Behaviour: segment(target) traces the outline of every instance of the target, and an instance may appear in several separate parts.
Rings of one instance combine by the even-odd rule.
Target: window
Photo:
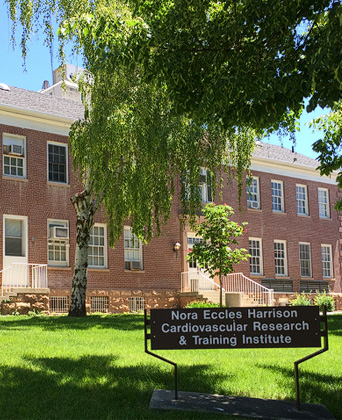
[[[248,180],[247,181],[247,207],[253,209],[260,209],[260,204],[259,183],[259,179],[255,177],[253,177]]]
[[[102,224],[95,224],[92,228],[90,233],[90,237],[88,253],[88,267],[93,268],[107,268],[107,239],[106,226]]]
[[[300,276],[303,277],[311,277],[311,259],[310,244],[306,243],[299,243],[299,248],[300,268]]]
[[[212,175],[204,168],[202,168],[201,171],[200,180],[200,184],[199,189],[200,187],[200,193],[202,201],[202,202],[207,203],[212,202],[212,190],[211,181]]]
[[[323,278],[331,278],[333,277],[332,256],[332,246],[330,245],[321,245],[322,264],[323,274]]]
[[[133,233],[130,227],[124,226],[124,254],[125,270],[142,270],[142,245],[141,241]]]
[[[21,219],[17,218],[9,218],[5,217],[5,256],[25,257],[26,250],[25,239],[25,221]]]
[[[145,301],[143,297],[129,297],[129,312],[139,312],[144,311],[145,307]]]
[[[297,210],[297,214],[300,215],[308,215],[308,210],[307,191],[307,187],[304,185],[296,185],[296,190]]]
[[[186,171],[182,177],[182,186],[183,186],[186,199],[189,200],[194,195],[199,198],[201,202],[207,203],[212,202],[212,174],[205,168],[201,168],[200,172],[200,176],[198,186],[194,186],[193,190],[190,187],[190,171]],[[195,179],[192,183],[195,184]]]
[[[203,242],[203,239],[195,236],[195,234],[188,234],[187,240],[187,244],[188,252],[188,254],[193,247],[193,245],[198,243]],[[188,261],[188,264],[189,268],[195,268],[197,267],[197,263],[192,257],[192,259]]]
[[[48,222],[48,265],[55,266],[69,266],[69,236],[68,221],[50,220]]]
[[[68,155],[67,151],[67,147],[68,146],[54,143],[48,143],[48,181],[52,182],[61,183],[68,183],[68,170],[67,166],[68,161],[67,156]]]
[[[90,301],[91,299],[91,312],[97,312],[108,313],[109,301],[109,300],[108,296],[91,296]]]
[[[328,219],[330,218],[329,199],[329,194],[328,189],[322,188],[318,188],[318,195],[319,213],[319,217]]]
[[[262,244],[261,239],[254,238],[250,238],[249,241],[249,252],[251,256],[250,259],[250,274],[253,275],[262,275],[263,270],[262,263]]]
[[[275,212],[284,212],[284,207],[283,186],[283,182],[279,181],[276,181],[272,180],[271,183],[272,203],[272,211]]]
[[[26,178],[26,139],[23,137],[14,136],[5,134],[3,136],[3,175],[12,177],[21,178]]]
[[[286,246],[286,241],[274,241],[274,246],[275,268],[275,275],[278,276],[287,276],[287,267]]]
[[[49,298],[49,302],[50,312],[59,313],[68,313],[69,309],[69,297],[67,296],[52,296]]]

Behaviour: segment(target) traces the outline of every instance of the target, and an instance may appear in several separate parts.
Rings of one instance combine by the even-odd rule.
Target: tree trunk
[[[75,263],[72,285],[71,298],[69,312],[69,317],[82,317],[86,316],[86,309],[85,305],[87,282],[88,251],[90,235],[90,231],[94,223],[94,216],[97,209],[97,201],[92,199],[92,197],[88,189],[86,189],[80,193],[74,195],[71,199],[73,205],[76,212],[77,221],[76,226],[77,233],[76,238]]]
[[[222,294],[223,296],[222,291],[222,280],[221,269],[219,272],[220,289],[220,306],[222,309],[222,299],[223,301],[222,296],[223,298]]]

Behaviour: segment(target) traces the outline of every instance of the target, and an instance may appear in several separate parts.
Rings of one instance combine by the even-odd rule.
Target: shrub
[[[219,307],[221,306],[217,303],[201,301],[194,301],[192,302],[187,304],[186,307],[187,308],[206,308]]]
[[[328,296],[326,293],[326,291],[317,294],[314,300],[314,304],[319,306],[320,310],[323,311],[323,308],[324,304],[327,308],[327,311],[330,312],[335,310],[335,306],[334,299],[332,296]]]
[[[289,301],[291,306],[308,306],[312,305],[312,301],[310,297],[303,292],[301,294],[297,293],[296,294],[296,298],[292,300]]]

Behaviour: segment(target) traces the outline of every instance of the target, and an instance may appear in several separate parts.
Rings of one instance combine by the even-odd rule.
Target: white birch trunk
[[[80,193],[74,195],[71,200],[75,210],[77,219],[76,226],[77,233],[76,238],[75,263],[74,267],[69,314],[70,317],[82,317],[86,316],[86,309],[85,302],[86,298],[87,280],[88,254],[90,231],[94,223],[94,216],[98,206],[97,201],[93,199],[88,189],[86,187],[85,190]]]

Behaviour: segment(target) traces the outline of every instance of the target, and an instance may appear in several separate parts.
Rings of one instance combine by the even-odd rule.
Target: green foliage
[[[231,220],[234,213],[232,208],[226,204],[222,205],[215,205],[215,203],[209,203],[202,211],[205,219],[194,227],[197,236],[201,237],[204,241],[195,244],[188,254],[188,260],[193,260],[197,262],[201,268],[205,268],[209,275],[212,279],[219,274],[220,284],[222,286],[222,276],[234,272],[234,265],[246,260],[249,255],[246,249],[237,247],[238,243],[237,238],[241,236],[246,229],[247,222],[239,224]],[[220,289],[220,306],[222,306],[222,287]]]
[[[342,174],[341,170],[342,164],[341,148],[342,136],[342,101],[340,101],[335,103],[332,109],[332,112],[315,119],[310,124],[311,127],[323,134],[323,138],[317,141],[313,145],[313,150],[319,154],[318,159],[321,165],[317,168],[320,170],[321,175],[329,176],[333,171],[339,171],[337,177],[337,181],[339,188],[342,188]],[[335,207],[338,211],[342,211],[342,198],[336,202]]]
[[[309,295],[305,294],[305,292],[300,293],[302,294],[296,293],[296,298],[292,300],[289,301],[291,306],[311,306],[312,304],[312,300]]]
[[[114,72],[119,67],[129,70],[137,69],[145,81],[164,85],[173,108],[179,115],[187,115],[198,124],[221,124],[227,129],[246,127],[258,130],[283,128],[295,131],[295,121],[303,107],[303,99],[310,97],[309,111],[318,106],[331,106],[341,98],[342,84],[342,51],[340,47],[342,34],[342,3],[338,0],[294,0],[266,2],[262,0],[242,0],[238,2],[203,0],[114,1],[64,0],[6,0],[14,27],[22,25],[22,54],[26,56],[27,42],[37,28],[43,27],[47,44],[51,45],[54,35],[51,22],[55,20],[60,27],[59,36],[62,58],[64,42],[72,40],[74,49],[86,54],[96,45],[99,63],[106,62]]]
[[[194,301],[190,303],[189,303],[184,307],[187,308],[209,308],[220,307],[220,305],[216,303],[210,302],[198,301]]]
[[[304,291],[300,294],[296,292],[296,298],[290,301],[290,306],[306,306],[315,305],[319,306],[320,310],[323,311],[323,306],[327,306],[327,311],[334,311],[335,305],[334,299],[332,296],[328,296],[325,291],[321,292],[317,291],[313,299],[311,293],[307,295]]]
[[[326,294],[326,291],[317,294],[314,299],[314,304],[318,306],[322,312],[324,306],[326,306],[328,312],[334,311],[335,309],[335,302],[333,297]]]

